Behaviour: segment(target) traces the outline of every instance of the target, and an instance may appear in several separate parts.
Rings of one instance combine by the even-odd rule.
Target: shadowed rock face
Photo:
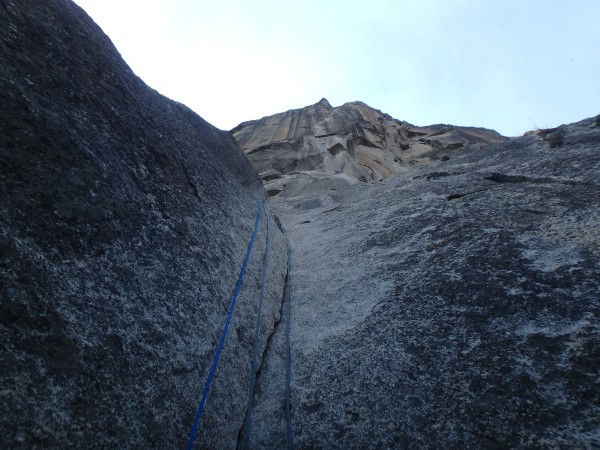
[[[448,161],[439,161],[378,183],[350,183],[343,174],[303,173],[288,175],[285,187],[277,180],[269,181],[268,188],[284,189],[269,201],[287,228],[292,245],[292,413],[296,448],[594,448],[600,446],[600,160],[600,131],[595,120],[589,119],[551,131],[514,139],[477,150],[458,149]],[[283,336],[277,331],[260,376],[255,415],[256,448],[281,448],[286,441],[281,386]],[[561,144],[550,136],[560,132]]]
[[[184,448],[255,220],[259,177],[230,135],[211,126],[185,106],[169,100],[145,85],[127,66],[109,40],[79,7],[67,0],[0,1],[0,340],[2,360],[0,366],[0,448]],[[264,218],[201,425],[201,445],[214,448],[233,448],[244,417],[256,307],[257,282],[265,243]],[[284,240],[275,227],[271,227],[273,245],[261,336],[261,352],[279,314],[285,268]]]
[[[434,125],[427,127],[416,127],[406,122],[399,121],[361,102],[347,103],[334,109],[325,98],[314,105],[243,123],[231,131],[234,136],[264,180],[271,180],[296,171],[310,171],[343,173],[362,181],[378,181],[428,163],[451,155],[454,150],[471,146],[475,150],[491,143],[499,142],[506,139],[494,131],[480,128],[460,127],[448,125]]]

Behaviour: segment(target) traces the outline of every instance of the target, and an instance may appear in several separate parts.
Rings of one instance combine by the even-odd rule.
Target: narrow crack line
[[[293,232],[300,228],[300,225],[315,222],[320,219],[324,217],[327,213],[342,209],[342,205],[339,205],[334,207],[327,210],[323,211],[313,218],[312,219],[303,221],[298,224],[293,228],[289,232]],[[380,208],[383,209],[385,208]]]
[[[197,186],[192,180],[189,172],[183,163],[182,161],[181,163],[182,169],[186,176],[188,183],[189,187],[191,188],[194,195],[201,203],[203,201],[202,200]]]
[[[339,210],[341,207],[341,205],[337,205],[339,206],[336,206],[330,209],[326,210],[322,212],[321,216],[325,214],[326,213],[333,212],[331,211]]]
[[[236,442],[236,449],[240,449],[243,448],[244,432],[246,424],[246,419],[247,411],[245,411],[244,415],[244,419],[240,428],[238,431],[238,434]]]
[[[522,175],[510,175],[494,172],[483,175],[483,179],[497,183],[519,183],[542,184],[556,184],[570,186],[581,186],[594,188],[598,189],[600,186],[594,183],[574,180],[565,180],[552,177],[534,177]]]
[[[255,375],[255,385],[259,385],[260,383],[263,367],[266,362],[266,357],[272,345],[272,341],[279,328],[280,325],[283,319],[285,298],[286,298],[287,278],[286,276],[282,292],[281,301],[279,307],[279,319],[274,322],[273,328],[266,341],[265,347],[260,356],[260,363],[257,367]],[[247,415],[248,411],[246,407],[243,421],[238,433],[236,445],[236,449],[242,449],[244,445],[244,434],[247,423]],[[278,229],[283,233],[283,230],[281,222],[279,218],[276,214],[272,213],[271,214]]]
[[[477,190],[459,194],[452,194],[446,197],[446,200],[449,201],[463,197],[469,195],[490,190],[493,188],[482,188],[484,189],[479,189]]]
[[[464,175],[464,172],[456,172],[438,171],[436,172],[431,172],[427,174],[412,177],[414,178],[412,179],[425,179],[428,181],[431,179],[437,179],[447,177],[457,176]]]
[[[260,364],[257,368],[255,379],[255,384],[258,385],[260,384],[263,367],[266,362],[266,356],[271,348],[274,337],[278,331],[280,326],[282,326],[283,319],[285,298],[286,294],[287,280],[283,287],[283,292],[279,309],[279,319],[274,324],[272,331],[267,338],[265,348],[261,355]],[[247,409],[245,410],[243,423],[238,432],[238,436],[236,446],[237,450],[243,448],[244,434],[247,418]],[[275,222],[278,223],[278,219],[275,215]]]
[[[279,327],[282,326],[284,315],[285,291],[286,285],[284,285],[284,291],[279,311],[280,315],[279,319],[274,324],[272,333],[268,336],[264,351],[262,356],[261,363],[257,370],[256,377],[257,385],[260,378],[266,358],[265,357],[271,348],[273,339],[275,335],[278,331]]]
[[[549,214],[549,211],[543,211],[525,208],[521,207],[522,206],[517,205],[517,208],[525,212],[541,215]]]

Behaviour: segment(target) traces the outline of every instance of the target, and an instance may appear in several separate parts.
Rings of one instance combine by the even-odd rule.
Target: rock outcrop
[[[439,159],[445,159],[457,149],[469,147],[474,150],[506,139],[494,131],[480,128],[462,127],[447,125],[434,125],[426,127],[418,127],[398,120],[361,102],[350,102],[334,109],[325,98],[314,105],[243,123],[232,130],[234,136],[264,180],[268,181],[293,172],[308,171],[344,173],[361,181],[378,181]]]
[[[184,106],[157,94],[131,72],[107,37],[77,5],[67,0],[0,1],[0,346],[0,448],[184,448],[255,221],[260,179],[229,133],[214,128]],[[265,224],[263,220],[201,424],[200,445],[212,448],[234,448],[245,412],[261,262],[265,246]],[[261,332],[261,354],[279,316],[286,265],[284,236],[272,225],[270,266]]]
[[[271,195],[271,247],[262,322],[252,439],[253,448],[285,448],[285,328],[291,323],[292,351],[291,410],[296,448],[600,448],[600,122],[597,118],[508,140],[493,131],[442,125],[415,128],[356,101],[334,109],[325,99],[309,107],[242,124],[232,132],[258,170],[253,169],[230,133],[217,130],[184,106],[162,97],[133,74],[108,39],[80,8],[68,0],[0,0],[0,339],[0,448],[181,448],[185,445],[256,217],[257,195],[263,178]],[[236,448],[243,436],[261,265],[267,239],[263,220],[202,421],[198,448]],[[277,223],[287,228],[292,246],[292,318],[280,314],[286,267],[286,245]]]
[[[278,178],[270,181],[267,188],[282,190],[269,201],[288,230],[292,246],[292,416],[296,448],[593,448],[600,447],[600,130],[597,119],[588,120],[477,149],[465,147],[452,151],[449,161],[438,160],[378,183],[360,183],[343,173],[306,172],[286,175],[285,187]],[[259,379],[255,416],[256,448],[283,448],[286,437],[281,389],[283,336],[276,332]],[[244,142],[257,142],[249,134]]]

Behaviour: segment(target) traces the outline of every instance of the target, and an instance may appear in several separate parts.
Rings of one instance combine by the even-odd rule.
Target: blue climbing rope
[[[293,435],[291,417],[290,394],[291,388],[291,293],[291,248],[287,234],[282,225],[281,229],[284,235],[287,247],[287,261],[286,284],[286,290],[285,294],[286,302],[286,314],[287,318],[286,327],[286,359],[285,363],[286,367],[285,404],[285,408],[287,431],[287,446],[288,450],[293,450]]]
[[[269,258],[270,228],[270,222],[266,207],[263,202],[263,211],[266,217],[267,224],[266,235],[266,243],[261,274],[259,301],[257,315],[255,330],[254,342],[248,394],[248,401],[246,417],[246,423],[244,445],[244,449],[248,450],[250,448],[252,428],[252,417],[254,392],[256,377],[256,371],[260,337],[260,329],[264,299],[266,279],[266,275]]]
[[[258,197],[258,208],[255,226],[247,250],[234,292],[229,311],[216,352],[202,395],[199,405],[197,409],[192,427],[190,433],[187,446],[187,450],[192,450],[196,436],[197,430],[212,381],[218,362],[222,348],[224,344],[227,332],[233,313],[238,294],[242,285],[246,268],[259,227],[261,215],[263,208],[263,203],[262,199],[264,187],[260,187]]]

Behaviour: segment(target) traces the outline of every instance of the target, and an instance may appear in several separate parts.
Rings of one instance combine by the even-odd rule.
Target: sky
[[[206,120],[221,129],[231,129],[241,122],[316,103],[326,97],[334,107],[357,99],[396,118],[420,126],[439,123],[492,128],[507,136],[516,136],[533,129],[553,127],[600,114],[600,0],[162,0],[74,0],[98,23],[136,74],[157,91],[190,107]]]

